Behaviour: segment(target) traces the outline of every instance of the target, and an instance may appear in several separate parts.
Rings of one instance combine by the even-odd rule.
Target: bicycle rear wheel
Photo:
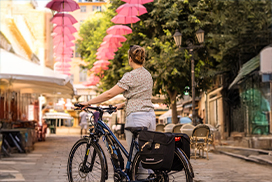
[[[182,170],[178,171],[172,171],[168,172],[164,171],[155,171],[155,172],[149,169],[143,169],[141,166],[140,157],[139,153],[136,154],[133,161],[132,166],[132,180],[137,181],[143,181],[149,179],[154,179],[151,181],[160,182],[193,182],[193,178],[190,173],[190,168],[189,170],[186,164],[186,160],[180,152],[181,151],[175,150],[175,159],[179,160],[183,165],[184,167]]]
[[[83,166],[84,157],[86,152],[87,144],[87,139],[80,139],[79,141],[75,143],[70,152],[68,160],[67,169],[68,178],[69,182],[85,181],[96,182],[104,182],[105,180],[104,162],[102,157],[101,152],[94,143],[91,143],[91,145],[89,151],[88,160],[87,158],[86,166]],[[93,166],[92,168],[90,167]]]

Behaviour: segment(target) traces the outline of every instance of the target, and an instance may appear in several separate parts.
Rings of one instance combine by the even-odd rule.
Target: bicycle
[[[67,170],[69,182],[80,181],[98,181],[103,182],[108,179],[108,170],[107,159],[105,154],[99,143],[99,139],[102,138],[110,155],[111,162],[114,170],[114,181],[117,182],[131,181],[138,182],[142,181],[149,182],[155,182],[182,181],[191,182],[193,181],[194,173],[189,160],[184,152],[175,146],[175,160],[180,160],[180,165],[183,165],[183,171],[163,171],[157,170],[150,173],[146,173],[144,179],[138,179],[138,171],[140,163],[140,154],[137,152],[132,162],[132,157],[133,149],[139,150],[138,142],[136,140],[139,132],[147,128],[141,127],[131,127],[125,128],[133,133],[133,136],[129,153],[126,150],[107,125],[103,122],[102,117],[104,112],[111,114],[116,111],[116,107],[109,106],[104,108],[100,107],[93,107],[89,106],[84,109],[85,111],[93,114],[94,119],[93,126],[90,130],[90,134],[79,140],[75,143],[70,152],[67,166]],[[82,110],[83,106],[78,104],[75,104],[78,110]],[[124,160],[122,156],[121,151],[127,160],[126,166],[124,166]],[[94,110],[98,112],[92,112],[91,110]]]

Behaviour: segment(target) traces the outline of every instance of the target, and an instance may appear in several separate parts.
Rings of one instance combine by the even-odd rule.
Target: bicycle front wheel
[[[87,139],[80,139],[72,148],[70,153],[69,156],[67,167],[68,178],[69,182],[85,181],[88,182],[105,182],[105,178],[104,163],[101,152],[94,143],[91,143],[89,151],[89,153],[88,158],[85,166],[83,163],[85,154],[86,154],[87,143]]]
[[[135,181],[143,181],[149,179],[154,179],[151,181],[162,182],[193,182],[193,178],[190,174],[190,168],[189,170],[186,164],[186,160],[180,152],[181,151],[175,150],[174,157],[174,159],[184,166],[182,170],[176,171],[155,171],[155,172],[150,169],[145,169],[142,167],[139,153],[136,154],[133,161],[132,168],[132,180]]]

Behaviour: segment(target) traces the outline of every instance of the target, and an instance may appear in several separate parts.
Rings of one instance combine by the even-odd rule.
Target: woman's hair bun
[[[135,45],[131,47],[130,52],[132,59],[135,63],[142,65],[145,61],[145,49],[142,47],[138,45]]]

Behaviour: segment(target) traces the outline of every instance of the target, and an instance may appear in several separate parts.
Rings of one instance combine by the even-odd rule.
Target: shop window
[[[101,6],[93,6],[93,11],[100,11],[101,13],[102,9]]]
[[[80,6],[80,12],[86,12],[86,6]]]
[[[79,81],[82,82],[88,81],[87,80],[87,73],[88,69],[86,68],[80,68],[80,77]]]
[[[75,58],[79,58],[80,57],[80,53],[77,51],[79,47],[79,45],[77,44],[75,44],[75,53],[74,54]]]

